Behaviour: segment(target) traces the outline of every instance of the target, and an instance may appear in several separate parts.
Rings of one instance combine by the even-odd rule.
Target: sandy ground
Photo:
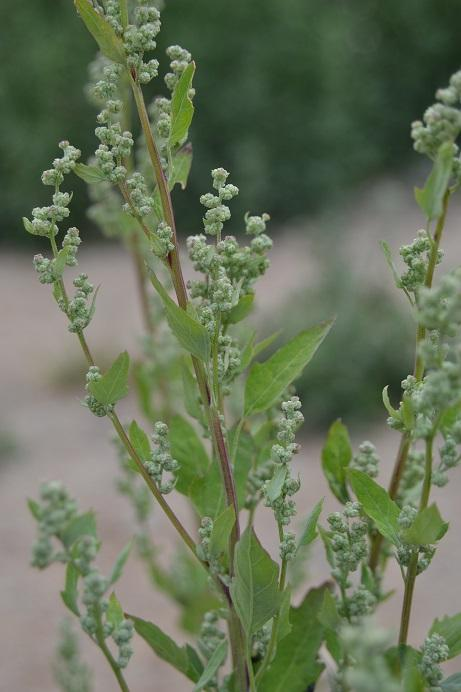
[[[29,549],[34,537],[34,526],[25,508],[25,498],[35,496],[39,482],[60,477],[79,499],[82,508],[95,507],[104,544],[99,562],[102,569],[109,569],[116,554],[126,543],[132,532],[131,512],[114,488],[115,463],[107,421],[94,418],[78,403],[82,390],[49,384],[63,371],[82,360],[74,337],[66,332],[63,316],[55,309],[47,288],[38,285],[28,256],[8,254],[0,258],[0,322],[3,326],[0,347],[1,379],[0,430],[10,433],[17,442],[16,454],[2,461],[0,492],[0,544],[3,552],[0,573],[0,615],[4,634],[0,648],[1,689],[10,692],[50,692],[56,689],[50,671],[57,626],[64,612],[58,595],[63,583],[63,569],[58,565],[40,574],[28,567]],[[332,223],[348,242],[342,245],[347,263],[367,281],[385,275],[376,238],[386,237],[397,246],[400,238],[408,239],[421,222],[404,189],[394,182],[369,191],[363,208],[351,207],[345,217]],[[108,348],[113,355],[125,348],[136,351],[141,318],[135,308],[136,290],[130,265],[120,250],[104,247],[88,255],[83,252],[80,265],[96,283],[102,283],[96,318],[87,335],[96,354]],[[418,579],[411,635],[412,642],[419,644],[435,616],[461,611],[459,580],[461,557],[458,537],[461,530],[461,474],[455,474],[440,503],[444,517],[451,522],[451,528],[428,573]],[[317,221],[309,224],[309,241],[301,234],[287,233],[274,256],[272,269],[263,282],[257,317],[263,328],[265,316],[318,270],[310,252],[323,228]],[[127,610],[158,622],[166,631],[184,640],[176,625],[177,610],[163,595],[153,592],[140,564],[132,559],[117,590]],[[186,680],[155,657],[142,641],[137,640],[135,657],[126,674],[132,692],[184,691],[191,688]],[[329,496],[319,465],[321,441],[307,431],[302,453],[297,463],[304,482],[299,501],[299,516],[306,515],[321,495]],[[94,669],[95,691],[115,690],[113,679],[95,647],[82,640],[84,656]],[[383,459],[383,476],[389,475],[398,440],[382,426],[366,433],[375,443]],[[390,568],[387,585],[398,592],[379,612],[384,625],[395,627],[401,601],[401,581],[398,569]],[[328,573],[320,544],[314,546],[309,570],[311,583],[318,584]],[[151,529],[165,552],[174,533],[158,510]],[[460,260],[458,209],[451,216],[449,232],[455,262]],[[274,550],[275,538],[268,515],[258,523],[267,546]],[[122,416],[128,414],[131,402],[120,407]],[[186,516],[182,502],[174,503],[181,515]],[[333,501],[327,501],[327,509],[335,508]],[[455,661],[449,668],[454,672],[458,666]],[[362,438],[358,430],[356,443]]]

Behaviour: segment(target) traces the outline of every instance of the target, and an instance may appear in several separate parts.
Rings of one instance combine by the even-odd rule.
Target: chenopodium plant
[[[167,94],[146,105],[143,87],[158,77],[159,63],[151,56],[160,27],[159,9],[147,0],[74,0],[80,16],[102,52],[92,68],[91,98],[101,106],[95,133],[100,144],[87,164],[82,163],[79,149],[61,141],[62,154],[41,177],[53,189],[51,206],[34,209],[24,224],[26,231],[49,239],[51,256],[36,255],[33,262],[41,283],[50,285],[56,302],[79,341],[88,365],[83,403],[94,416],[108,419],[116,435],[125,472],[119,488],[132,499],[143,531],[144,551],[160,586],[165,587],[165,574],[158,573],[147,521],[151,499],[163,511],[191,558],[200,568],[213,605],[204,615],[196,643],[180,646],[149,619],[129,613],[113,592],[130,554],[130,545],[123,547],[109,576],[101,574],[95,563],[101,546],[93,512],[82,513],[66,489],[58,481],[43,485],[39,501],[28,502],[39,529],[31,562],[42,570],[55,561],[67,565],[62,600],[106,658],[121,690],[129,690],[125,669],[132,656],[135,633],[188,680],[194,690],[271,691],[284,688],[292,692],[312,691],[326,667],[322,660],[325,645],[335,666],[329,673],[332,690],[461,690],[461,674],[444,680],[440,664],[461,652],[461,614],[436,620],[418,649],[407,642],[416,576],[427,569],[448,526],[430,499],[431,485],[445,486],[451,469],[461,461],[461,367],[459,335],[461,320],[461,273],[454,271],[432,286],[449,201],[460,183],[461,165],[456,140],[461,130],[461,74],[453,75],[448,88],[437,92],[437,101],[413,127],[414,147],[432,160],[432,173],[416,198],[428,222],[412,244],[400,248],[405,272],[398,272],[386,242],[382,246],[397,286],[406,293],[416,325],[415,371],[403,381],[400,407],[393,408],[386,388],[382,394],[391,425],[402,437],[389,490],[378,484],[379,460],[373,443],[366,441],[353,453],[346,427],[338,420],[332,425],[322,454],[322,464],[330,489],[344,509],[327,516],[327,528],[318,526],[323,500],[314,506],[297,533],[293,527],[300,481],[291,464],[300,447],[295,438],[304,416],[292,386],[333,326],[331,320],[302,331],[263,362],[254,362],[275,336],[258,343],[253,333],[243,339],[239,324],[252,312],[255,282],[268,268],[267,214],[244,216],[247,245],[222,232],[231,215],[229,204],[239,191],[222,167],[212,170],[212,191],[202,195],[203,233],[187,238],[188,257],[201,277],[185,285],[170,191],[187,183],[192,153],[188,133],[194,112],[194,64],[188,51],[176,45],[167,49],[171,67],[164,78]],[[101,373],[85,333],[95,314],[97,292],[85,273],[75,275],[71,295],[65,281],[69,266],[75,268],[81,239],[77,228],[61,229],[70,212],[71,193],[62,189],[72,173],[89,183],[92,198],[91,217],[107,230],[123,235],[135,258],[146,330],[152,338],[157,327],[150,308],[149,286],[161,303],[171,335],[184,355],[181,361],[183,415],[166,409],[162,420],[153,420],[151,389],[156,388],[158,372],[133,369],[127,351],[119,355],[107,371]],[[293,606],[291,584],[297,558],[320,534],[331,568],[331,581],[310,590]],[[391,559],[398,560],[404,585],[399,639],[378,628],[371,615],[387,596],[382,586],[385,568]],[[67,647],[58,681],[64,690],[89,688],[88,669],[78,662],[74,644]],[[131,372],[137,384],[142,411],[150,420],[149,435],[139,421],[121,422],[116,404],[127,395]],[[277,560],[263,547],[253,528],[257,509],[272,513],[279,544]],[[189,500],[194,518],[189,528],[179,519],[170,497],[177,492]],[[155,340],[151,340],[150,361],[156,363]],[[436,467],[433,454],[438,444],[440,462]],[[169,379],[157,383],[169,388]]]

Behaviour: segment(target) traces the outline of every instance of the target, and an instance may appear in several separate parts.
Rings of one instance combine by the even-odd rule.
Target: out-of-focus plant
[[[155,583],[183,605],[183,624],[193,632],[206,604],[196,643],[180,646],[149,619],[128,613],[113,592],[130,554],[131,543],[122,548],[109,575],[103,575],[95,565],[101,545],[93,512],[82,513],[61,482],[44,484],[38,501],[28,502],[39,531],[31,562],[42,570],[57,561],[67,565],[62,600],[104,656],[121,690],[130,689],[125,670],[132,656],[134,633],[143,638],[157,655],[187,677],[194,690],[275,691],[303,692],[314,688],[325,667],[320,652],[324,642],[336,665],[331,687],[337,690],[446,690],[459,688],[459,675],[445,681],[439,664],[461,652],[461,613],[435,621],[418,650],[407,643],[416,577],[428,568],[448,525],[430,499],[431,485],[445,486],[451,469],[461,462],[461,364],[459,334],[461,323],[461,275],[456,270],[433,286],[434,272],[441,259],[440,244],[449,201],[460,183],[461,163],[456,140],[461,131],[461,73],[456,73],[413,129],[416,150],[430,157],[433,171],[415,197],[428,221],[412,243],[401,248],[404,272],[397,270],[386,242],[382,246],[397,286],[405,292],[416,327],[415,371],[403,381],[400,407],[393,407],[386,387],[382,393],[390,424],[402,437],[389,492],[376,482],[380,462],[372,442],[366,441],[353,453],[346,428],[338,419],[330,428],[321,461],[331,492],[344,507],[327,517],[328,528],[319,526],[322,499],[311,509],[298,536],[292,529],[301,481],[293,472],[292,461],[300,448],[295,436],[304,418],[292,385],[313,357],[332,327],[331,319],[299,332],[262,363],[255,360],[275,337],[257,343],[255,333],[242,340],[237,326],[252,312],[256,280],[267,271],[271,239],[266,235],[267,214],[244,216],[247,245],[222,232],[231,215],[229,203],[239,192],[224,168],[212,169],[212,191],[202,195],[203,233],[188,237],[187,250],[199,277],[185,285],[170,191],[187,183],[192,153],[187,136],[194,112],[194,63],[188,51],[176,45],[167,48],[171,66],[164,79],[169,93],[146,106],[143,87],[157,77],[160,64],[152,57],[160,27],[160,11],[147,0],[75,0],[78,13],[101,49],[91,94],[102,104],[95,133],[100,142],[90,163],[80,163],[81,152],[65,140],[60,145],[63,154],[42,175],[43,184],[52,188],[52,204],[34,209],[24,221],[25,231],[49,240],[51,256],[36,255],[33,262],[41,284],[49,284],[54,298],[80,344],[88,365],[84,404],[93,415],[108,419],[117,437],[122,471],[118,488],[131,499],[139,526],[137,541]],[[148,435],[137,420],[124,424],[118,416],[118,402],[128,395],[131,362],[126,350],[102,373],[85,334],[95,313],[97,292],[84,273],[75,275],[71,295],[66,281],[69,267],[76,267],[80,236],[75,226],[60,234],[73,195],[62,188],[72,172],[87,182],[93,190],[92,216],[121,233],[134,256],[149,343],[151,369],[134,368],[143,413],[163,412]],[[288,564],[320,535],[331,567],[332,582],[307,591],[299,605],[293,605]],[[390,558],[398,562],[403,577],[403,603],[397,648],[368,618],[387,596],[382,589],[383,572]],[[159,298],[170,332],[182,354],[180,365],[184,410],[179,410],[169,359],[158,359],[149,295],[152,286]],[[148,522],[152,497],[183,543],[180,574],[159,565]],[[255,514],[264,504],[280,540],[277,561],[263,547],[254,528]],[[175,492],[187,497],[193,516],[189,524],[179,518],[174,503]],[[136,145],[129,125],[136,113],[143,135]],[[72,651],[67,655],[68,667],[81,672]],[[157,386],[166,390],[167,398],[150,396]],[[434,460],[438,443],[440,462]]]

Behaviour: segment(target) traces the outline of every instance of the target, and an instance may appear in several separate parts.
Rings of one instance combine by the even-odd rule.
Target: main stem
[[[409,626],[414,590],[417,573],[419,551],[417,547],[412,554],[405,578],[405,587],[402,608],[399,638],[399,644],[406,644],[408,635]],[[432,473],[433,447],[433,434],[426,439],[425,452],[425,471],[422,490],[419,506],[420,512],[426,508],[428,504],[430,494]]]
[[[439,249],[445,223],[451,191],[447,188],[443,200],[442,214],[438,219],[432,240],[431,249],[428,266],[426,273],[424,284],[427,289],[432,287],[435,268],[437,264]],[[396,498],[407,461],[409,452],[411,447],[411,435],[407,430],[402,436],[390,483],[389,488],[389,494],[392,499]],[[420,346],[426,335],[426,328],[418,323],[416,334],[415,359],[413,374],[417,381],[421,381],[424,375],[424,363],[420,353]],[[372,570],[375,571],[378,565],[383,541],[383,537],[377,533],[371,545],[370,559],[369,563]]]
[[[180,261],[175,219],[169,187],[164,173],[156,143],[152,131],[141,87],[137,80],[135,71],[130,71],[131,84],[138,113],[159,192],[165,221],[171,229],[174,247],[168,256],[168,264],[179,306],[183,309],[187,309],[188,297]],[[238,502],[232,469],[218,412],[212,400],[204,366],[199,359],[192,357],[192,361],[203,405],[206,410],[213,439],[220,463],[227,504],[234,507],[235,521],[229,541],[230,573],[232,577],[235,547],[240,535]],[[238,687],[243,692],[248,689],[249,673],[246,662],[246,650],[245,637],[231,601],[229,601],[229,628],[231,648]]]

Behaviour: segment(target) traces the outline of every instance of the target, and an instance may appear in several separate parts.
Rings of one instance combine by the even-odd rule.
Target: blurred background
[[[197,198],[210,187],[209,169],[221,165],[228,169],[241,194],[234,202],[228,232],[239,234],[245,211],[271,213],[272,267],[263,281],[253,322],[262,336],[283,327],[286,336],[336,313],[336,326],[298,387],[304,402],[306,444],[302,463],[309,463],[309,487],[304,491],[307,508],[326,490],[317,463],[324,429],[339,415],[349,425],[356,443],[372,429],[384,462],[384,478],[390,469],[397,439],[386,432],[380,392],[387,383],[397,397],[399,381],[411,369],[413,324],[407,306],[394,288],[378,244],[386,238],[396,255],[400,244],[410,242],[423,221],[413,201],[413,186],[422,184],[428,164],[411,150],[410,125],[432,103],[435,92],[461,64],[461,6],[457,0],[367,0],[233,0],[166,0],[158,56],[173,42],[190,50],[197,64],[195,114],[190,134],[195,154],[188,190],[174,193],[181,235],[200,232],[202,211]],[[60,476],[85,503],[97,507],[110,561],[130,533],[130,511],[120,512],[118,495],[107,480],[113,457],[108,430],[79,406],[83,366],[77,349],[45,288],[38,284],[31,265],[31,255],[45,248],[23,230],[20,218],[46,202],[48,193],[39,176],[57,154],[57,142],[66,138],[82,150],[84,160],[95,150],[95,113],[83,93],[95,47],[75,13],[71,0],[16,0],[13,12],[8,3],[0,3],[0,206],[0,308],[3,326],[0,348],[2,395],[0,414],[0,504],[5,512],[0,531],[7,555],[2,604],[12,628],[11,646],[4,650],[7,690],[53,690],[48,664],[60,611],[57,596],[62,574],[56,569],[54,587],[47,576],[31,574],[26,561],[34,530],[24,508],[24,497],[35,494],[39,481]],[[89,333],[95,349],[110,358],[125,347],[138,348],[143,325],[136,309],[136,287],[130,261],[118,241],[106,239],[84,213],[89,201],[84,185],[75,178],[71,222],[80,228],[84,242],[80,265],[101,288],[96,317]],[[445,268],[460,263],[459,203],[454,202],[448,220]],[[435,617],[456,592],[455,580],[435,602],[423,575],[419,594]],[[144,686],[145,664],[133,689],[183,689],[159,663],[157,685]],[[166,621],[176,622],[175,610],[149,593],[150,602]],[[449,572],[450,534],[433,569]],[[146,591],[131,588],[124,587],[140,612]],[[323,563],[319,552],[309,567],[317,583]],[[156,514],[157,524],[167,553],[169,532]],[[415,627],[426,628],[429,615],[415,614]],[[102,670],[95,689],[112,689]],[[152,82],[152,96],[162,90],[162,80]],[[456,507],[456,482],[451,483],[452,505]],[[32,652],[24,665],[23,647]],[[49,635],[38,642],[41,627]],[[389,623],[395,614],[390,605]]]

